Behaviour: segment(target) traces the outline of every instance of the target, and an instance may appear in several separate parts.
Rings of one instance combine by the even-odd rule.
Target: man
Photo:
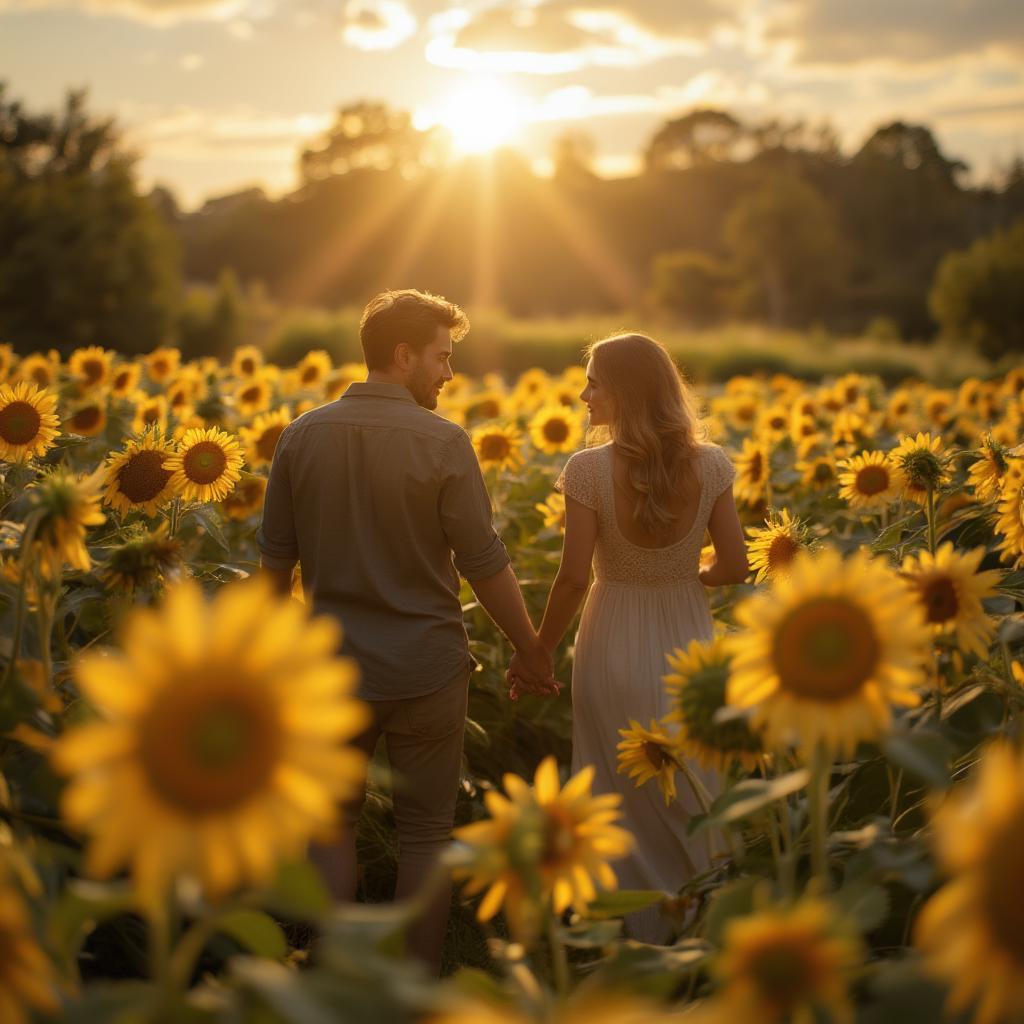
[[[538,642],[504,546],[493,529],[491,506],[472,445],[465,430],[432,412],[443,385],[451,379],[452,344],[468,332],[468,320],[458,305],[412,289],[380,293],[364,310],[359,333],[369,374],[365,383],[353,383],[340,399],[302,415],[283,431],[273,460],[258,539],[264,571],[287,594],[296,560],[315,613],[336,615],[345,630],[344,652],[355,658],[361,670],[360,695],[373,710],[373,723],[357,743],[371,757],[378,738],[384,736],[396,781],[394,804],[399,844],[397,900],[417,894],[451,835],[460,770],[471,661],[459,596],[459,573],[469,581],[482,606],[515,646],[514,673],[537,694],[554,691],[551,659]],[[339,843],[310,850],[336,900],[352,901],[356,894],[355,825],[363,799],[345,808],[345,827]],[[445,884],[409,933],[410,948],[437,973],[451,893]]]

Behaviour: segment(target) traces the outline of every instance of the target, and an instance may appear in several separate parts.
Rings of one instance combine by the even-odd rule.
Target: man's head
[[[463,338],[469,328],[468,318],[459,307],[443,298],[412,289],[386,291],[378,295],[366,306],[360,324],[360,338],[368,371],[386,372],[401,381],[422,407],[436,409],[438,395],[443,384],[453,378],[449,362],[453,343]]]

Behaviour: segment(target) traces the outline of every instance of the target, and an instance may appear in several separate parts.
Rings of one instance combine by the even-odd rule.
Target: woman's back
[[[703,537],[715,498],[733,481],[734,469],[724,450],[714,445],[698,445],[695,456],[679,469],[670,509],[677,516],[671,532],[663,543],[646,531],[633,519],[634,497],[626,482],[626,467],[617,455],[612,443],[578,452],[571,457],[556,484],[556,488],[595,511],[598,517],[598,532],[594,555],[595,578],[599,581],[645,586],[659,586],[696,582]]]

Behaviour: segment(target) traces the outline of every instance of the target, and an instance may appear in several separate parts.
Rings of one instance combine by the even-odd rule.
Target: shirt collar
[[[409,402],[413,404],[417,404],[411,393],[402,385],[388,383],[366,382],[353,382],[348,387],[342,397],[361,397],[384,398]]]

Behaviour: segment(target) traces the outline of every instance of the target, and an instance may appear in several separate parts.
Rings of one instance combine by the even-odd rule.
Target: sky
[[[723,107],[744,120],[800,117],[813,124],[830,119],[846,150],[855,150],[877,125],[897,119],[929,124],[946,154],[967,161],[974,181],[989,181],[1024,148],[1024,0],[562,0],[0,0],[0,81],[31,110],[55,109],[69,88],[88,87],[90,111],[115,118],[138,154],[142,185],[165,184],[188,209],[208,198],[258,184],[277,196],[295,187],[298,150],[329,126],[338,107],[359,100],[379,100],[413,113],[417,124],[444,123],[466,151],[507,143],[524,152],[543,174],[555,139],[569,129],[592,137],[599,173],[622,174],[634,172],[644,146],[661,123],[696,107]]]

